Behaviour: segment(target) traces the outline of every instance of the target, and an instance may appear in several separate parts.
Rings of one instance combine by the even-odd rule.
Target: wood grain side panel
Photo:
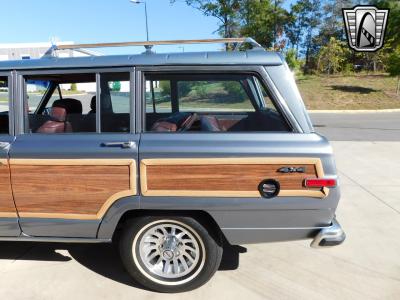
[[[16,217],[16,212],[13,200],[10,181],[9,167],[7,163],[7,160],[2,160],[0,166],[0,217]]]
[[[198,196],[221,197],[260,197],[258,186],[261,181],[267,179],[277,179],[281,185],[281,190],[278,196],[301,196],[323,198],[328,195],[328,189],[314,189],[304,188],[303,183],[305,178],[316,178],[324,176],[322,164],[319,158],[274,157],[266,158],[260,158],[254,157],[244,158],[206,158],[192,159],[188,158],[180,159],[145,159],[141,161],[141,188],[143,196]],[[279,173],[279,169],[286,166],[306,168],[304,173]]]
[[[20,213],[68,214],[91,215],[96,216],[108,199],[119,192],[124,191],[131,190],[130,165],[43,165],[39,164],[35,165],[11,164],[15,201]]]
[[[276,179],[280,182],[282,190],[299,190],[303,189],[303,179],[316,177],[315,165],[290,165],[297,167],[305,167],[305,173],[297,173],[285,174],[276,171],[285,165],[274,164],[268,165],[240,165],[222,164],[220,165],[179,165],[147,166],[147,186],[149,190],[196,190],[223,191],[229,190],[234,191],[257,191],[259,183],[263,180],[270,178]]]

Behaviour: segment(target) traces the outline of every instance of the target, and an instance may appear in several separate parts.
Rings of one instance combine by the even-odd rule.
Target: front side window
[[[26,94],[25,101],[27,117],[26,120],[26,131],[29,133],[44,133],[49,134],[64,133],[96,132],[96,118],[91,115],[91,110],[92,100],[96,94],[96,74],[74,74],[44,75],[30,76],[26,78]]]
[[[98,77],[95,73],[64,74],[38,75],[25,77],[26,88],[25,99],[25,133],[44,133],[49,134],[72,133],[117,132],[130,133],[130,72],[126,73],[100,73]],[[99,93],[100,99],[96,100]]]
[[[8,82],[8,78],[6,77],[0,77],[0,134],[8,134],[9,132],[9,95]]]
[[[256,75],[248,74],[160,74],[150,73],[145,76],[146,80],[146,91],[145,95],[146,105],[146,120],[145,127],[147,132],[274,132],[291,131],[282,115],[276,107],[268,92]]]

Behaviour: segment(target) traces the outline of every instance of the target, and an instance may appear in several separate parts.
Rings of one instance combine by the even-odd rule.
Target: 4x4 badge
[[[379,9],[374,6],[356,6],[352,9],[342,9],[346,29],[349,46],[356,51],[365,52],[371,52],[379,50],[383,45],[389,11],[389,9]]]

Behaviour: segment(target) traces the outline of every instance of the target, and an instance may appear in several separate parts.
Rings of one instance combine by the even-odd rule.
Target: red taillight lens
[[[315,188],[330,187],[334,187],[338,184],[337,183],[336,179],[326,179],[320,178],[322,179],[306,179],[305,182],[305,187]]]

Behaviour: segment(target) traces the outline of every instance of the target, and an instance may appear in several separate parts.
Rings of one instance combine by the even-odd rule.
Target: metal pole
[[[148,25],[148,21],[147,6],[146,1],[144,1],[145,9],[146,26],[146,31],[147,41],[149,41],[149,34]]]

